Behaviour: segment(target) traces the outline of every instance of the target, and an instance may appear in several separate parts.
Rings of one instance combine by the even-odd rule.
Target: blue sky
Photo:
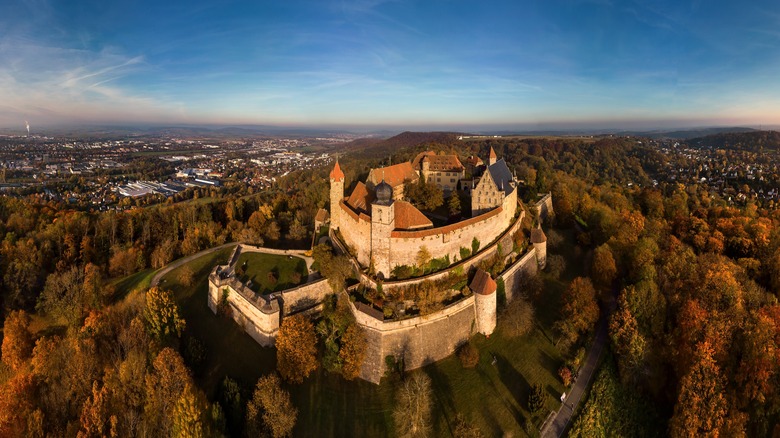
[[[151,1],[6,0],[0,3],[0,127],[72,123],[183,123],[363,126],[394,126],[407,128],[488,127],[504,128],[667,127],[719,124],[780,124],[780,1],[740,1],[459,1],[455,0],[399,1]]]

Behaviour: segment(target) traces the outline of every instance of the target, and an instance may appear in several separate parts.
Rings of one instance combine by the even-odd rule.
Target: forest
[[[780,212],[753,202],[738,207],[695,184],[650,184],[654,163],[661,159],[656,151],[629,139],[609,138],[585,140],[501,138],[458,142],[448,140],[395,149],[391,159],[380,146],[341,158],[347,186],[365,177],[369,167],[409,159],[427,149],[484,157],[491,146],[524,184],[521,193],[526,202],[550,190],[554,196],[555,227],[568,233],[585,256],[588,274],[569,285],[556,329],[557,344],[568,355],[574,355],[601,314],[607,319],[611,350],[593,387],[591,397],[572,427],[572,436],[772,436],[780,415],[780,303]],[[183,327],[194,322],[181,319],[169,291],[153,288],[144,294],[126,295],[116,286],[119,279],[226,242],[239,241],[272,246],[310,248],[313,218],[319,208],[328,208],[328,168],[290,173],[270,191],[197,197],[191,201],[116,212],[82,212],[32,196],[19,199],[0,196],[0,285],[4,326],[0,372],[0,436],[206,436],[263,433],[278,437],[292,433],[296,413],[275,374],[262,379],[240,407],[231,406],[229,391],[211,400],[195,383],[191,373],[203,348],[180,337]],[[294,363],[299,370],[313,370],[312,356],[323,350],[330,366],[352,377],[361,342],[335,302],[319,327],[296,320],[288,333],[304,338],[285,351],[280,363]],[[286,368],[280,376],[293,382],[303,377]],[[422,384],[409,378],[404,387]]]

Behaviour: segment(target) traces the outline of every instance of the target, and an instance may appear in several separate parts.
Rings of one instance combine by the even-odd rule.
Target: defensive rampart
[[[331,290],[325,279],[319,279],[291,289],[267,294],[260,294],[247,287],[233,275],[233,269],[241,251],[246,249],[252,252],[263,251],[255,247],[246,248],[242,245],[237,245],[228,265],[215,266],[209,277],[208,306],[216,314],[221,308],[255,340],[264,347],[273,345],[282,317],[301,312],[315,311],[319,309],[325,297]],[[270,253],[279,254],[289,254],[278,250]]]

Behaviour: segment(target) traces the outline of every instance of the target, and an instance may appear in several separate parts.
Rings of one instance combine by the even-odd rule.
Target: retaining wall
[[[351,309],[359,324],[365,331],[367,342],[367,349],[361,372],[360,377],[374,383],[378,383],[386,371],[385,357],[391,355],[398,359],[403,358],[406,370],[415,369],[445,358],[454,353],[459,345],[467,341],[474,334],[476,317],[475,313],[474,296],[472,295],[438,312],[428,315],[396,321],[384,322],[360,311],[350,303]]]

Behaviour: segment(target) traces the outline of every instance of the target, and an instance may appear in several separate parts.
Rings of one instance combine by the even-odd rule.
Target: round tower
[[[475,300],[475,307],[476,327],[477,331],[487,336],[493,333],[496,327],[497,309],[497,284],[488,273],[481,269],[478,269],[469,287],[474,294]]]
[[[394,228],[394,211],[393,188],[383,180],[375,187],[376,200],[371,204],[371,259],[373,262],[376,273],[379,278],[388,278],[391,272],[390,251],[390,239],[391,233]]]
[[[341,209],[339,205],[344,196],[344,183],[345,177],[340,167],[338,160],[337,160],[333,169],[330,174],[330,213],[331,229],[334,230],[338,229],[340,225],[340,221],[339,221]]]
[[[536,252],[536,257],[539,269],[543,270],[546,266],[546,236],[540,225],[536,228],[532,229],[531,234],[531,242]]]

